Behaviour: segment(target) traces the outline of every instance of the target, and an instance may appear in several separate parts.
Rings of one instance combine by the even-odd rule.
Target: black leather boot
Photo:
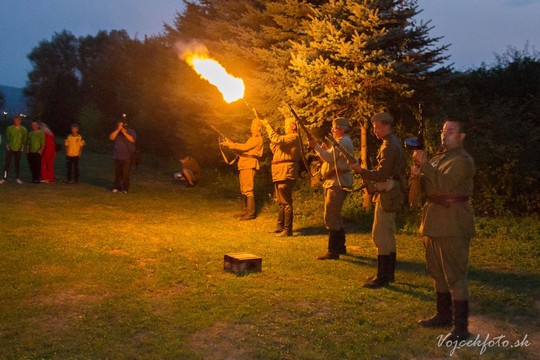
[[[248,196],[246,202],[246,211],[245,215],[240,218],[241,221],[246,220],[251,220],[256,218],[256,214],[255,201],[253,196]]]
[[[268,233],[275,233],[275,234],[283,232],[284,228],[284,210],[282,206],[280,204],[278,211],[278,218],[276,228],[273,230],[268,231]]]
[[[340,229],[337,233],[338,240],[337,241],[337,252],[339,255],[343,255],[347,254],[346,246],[345,244],[346,240],[345,233],[344,229]]]
[[[242,195],[242,212],[234,215],[235,216],[233,217],[240,218],[246,215],[247,209],[247,201],[246,197]]]
[[[391,252],[390,255],[390,261],[388,279],[389,277],[389,282],[394,282],[395,280],[395,274],[396,258],[396,254],[395,252]]]
[[[418,321],[419,325],[423,327],[433,328],[448,327],[452,326],[452,303],[451,294],[448,292],[437,292],[436,295],[437,313],[433,316],[429,318]]]
[[[467,300],[463,301],[453,300],[453,327],[451,332],[446,340],[453,341],[459,341],[468,339],[470,336],[468,329],[468,315],[469,309]]]
[[[283,231],[280,232],[276,234],[276,236],[281,237],[287,237],[292,236],[293,232],[292,233],[293,223],[293,214],[292,207],[286,205],[283,209]],[[278,221],[278,227],[279,225],[279,219]]]
[[[377,289],[388,285],[389,281],[388,276],[390,265],[390,255],[378,255],[377,259],[378,261],[378,265],[377,276],[373,279],[365,283],[364,287],[373,289]]]
[[[337,260],[339,259],[339,255],[337,250],[338,246],[338,231],[334,231],[330,230],[329,232],[328,243],[328,250],[326,254],[321,256],[317,257],[318,260]]]
[[[390,258],[389,269],[388,278],[389,282],[394,282],[395,280],[395,273],[396,257],[396,253],[391,253],[389,254]],[[370,281],[374,281],[377,277],[376,275],[374,276],[367,277],[367,280]]]

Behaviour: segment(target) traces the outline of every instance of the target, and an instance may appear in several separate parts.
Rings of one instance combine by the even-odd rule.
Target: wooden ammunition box
[[[224,255],[224,270],[237,274],[248,272],[258,272],[262,271],[262,258],[252,254],[244,253],[231,253]]]

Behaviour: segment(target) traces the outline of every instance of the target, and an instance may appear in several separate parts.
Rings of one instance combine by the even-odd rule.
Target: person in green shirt
[[[33,120],[31,124],[32,130],[27,137],[27,157],[30,168],[32,175],[32,182],[37,184],[40,183],[41,169],[41,158],[42,154],[45,144],[45,136],[44,132],[40,129],[39,122]]]
[[[5,140],[6,138],[6,151],[5,160],[2,177],[0,184],[6,183],[8,174],[13,158],[15,161],[15,171],[17,183],[22,184],[22,180],[20,178],[20,160],[27,138],[27,129],[21,125],[22,120],[21,116],[15,116],[13,119],[13,124],[6,129]]]

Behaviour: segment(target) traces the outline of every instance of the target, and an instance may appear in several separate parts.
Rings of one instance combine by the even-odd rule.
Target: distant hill
[[[0,115],[3,115],[4,111],[8,113],[8,117],[19,113],[28,113],[28,108],[25,97],[24,97],[22,88],[11,87],[9,86],[0,85],[0,92],[2,92],[4,96],[5,102],[3,107],[2,107]]]

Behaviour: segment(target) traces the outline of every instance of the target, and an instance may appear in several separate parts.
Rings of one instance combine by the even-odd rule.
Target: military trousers
[[[460,237],[424,237],[424,241],[427,269],[434,280],[436,292],[450,292],[453,300],[463,301],[468,300],[469,296],[467,278],[468,267],[470,238]]]
[[[294,180],[275,181],[274,184],[275,196],[279,206],[278,223],[278,228],[281,228],[287,231],[289,234],[292,233],[293,225],[293,194]]]
[[[344,202],[348,193],[339,187],[331,187],[325,189],[324,210],[324,217],[325,225],[326,229],[333,231],[340,231],[343,227],[343,221],[341,213]]]
[[[372,229],[372,238],[378,250],[378,255],[390,255],[390,253],[396,253],[396,245],[395,226],[396,212],[385,212],[381,205],[380,198],[379,196],[375,204],[374,217]]]
[[[254,169],[243,169],[239,170],[239,176],[240,190],[242,194],[243,195],[247,197],[253,197],[254,195],[254,178],[256,170]]]

